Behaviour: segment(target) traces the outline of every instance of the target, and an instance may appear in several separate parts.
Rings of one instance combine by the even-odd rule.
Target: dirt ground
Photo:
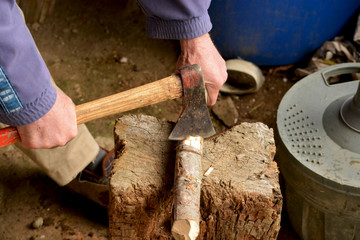
[[[149,39],[145,34],[144,16],[132,1],[126,2],[118,0],[88,1],[84,0],[61,0],[56,3],[54,13],[43,23],[28,24],[40,51],[57,84],[78,104],[109,95],[166,77],[175,71],[175,64],[179,50],[177,41]],[[31,161],[13,146],[0,149],[0,240],[35,239],[108,239],[108,223],[106,210],[58,186],[38,169]],[[276,124],[276,111],[282,97],[297,79],[292,76],[291,70],[284,70],[276,68],[263,68],[263,72],[266,78],[264,85],[258,93],[242,96],[231,96],[239,113],[238,122],[262,122],[274,129]],[[87,125],[100,144],[108,149],[112,148],[114,121],[120,114],[91,122]],[[181,109],[181,100],[174,100],[132,111],[132,113],[144,113],[163,119],[175,121]],[[284,211],[283,224],[279,239],[297,239],[288,223]],[[217,133],[228,129],[212,114]],[[40,217],[44,219],[44,225],[38,229],[31,228],[32,222]],[[220,95],[220,99],[226,95]]]

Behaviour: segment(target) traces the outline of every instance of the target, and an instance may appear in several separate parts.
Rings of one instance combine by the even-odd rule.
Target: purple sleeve
[[[147,35],[154,38],[173,39],[181,40],[182,39],[190,39],[198,37],[210,31],[212,27],[209,15],[207,11],[210,5],[211,0],[138,0],[139,4],[146,16],[146,27]]]
[[[38,52],[33,39],[24,22],[20,11],[15,3],[15,0],[1,0],[0,3],[0,70],[0,122],[15,126],[25,125],[33,122],[37,120],[47,113],[55,103],[57,94],[55,89],[50,82],[50,74],[42,58]]]

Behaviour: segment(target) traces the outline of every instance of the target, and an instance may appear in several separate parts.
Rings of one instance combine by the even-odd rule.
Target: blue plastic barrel
[[[258,65],[283,65],[296,63],[313,54],[315,50],[322,46],[325,41],[330,40],[339,33],[360,6],[360,0],[250,0],[246,1],[234,0],[212,0],[209,11],[213,26],[211,33],[212,37],[217,48],[225,59],[241,57]]]

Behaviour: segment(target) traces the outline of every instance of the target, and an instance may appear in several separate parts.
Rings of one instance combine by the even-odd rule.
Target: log
[[[276,239],[280,228],[282,201],[279,183],[279,174],[276,163],[274,162],[275,146],[272,129],[261,123],[242,123],[225,132],[204,141],[204,155],[202,163],[203,175],[200,202],[200,232],[197,239]],[[110,182],[109,227],[110,239],[172,239],[171,232],[171,222],[174,200],[174,166],[176,143],[166,140],[172,129],[173,123],[161,121],[153,117],[141,115],[127,115],[118,119],[115,126],[115,147],[117,153]]]
[[[175,240],[195,240],[199,233],[200,209],[200,197],[202,174],[202,168],[201,168],[203,152],[203,138],[199,136],[195,137],[190,136],[182,141],[180,141],[177,150],[175,166],[174,190],[175,188],[173,216],[174,218],[171,231]]]

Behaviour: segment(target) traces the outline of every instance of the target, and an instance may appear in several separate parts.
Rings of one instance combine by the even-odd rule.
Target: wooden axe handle
[[[138,87],[116,94],[96,100],[76,106],[77,122],[79,124],[87,122],[104,117],[146,106],[181,97],[183,95],[181,79],[176,75],[170,75],[172,76]]]
[[[179,75],[172,75],[157,81],[144,85],[119,93],[96,100],[82,104],[76,106],[77,125],[108,116],[147,106],[153,104],[181,97],[183,93],[181,80]],[[16,127],[8,127],[0,130],[0,147],[12,144],[21,141]]]

